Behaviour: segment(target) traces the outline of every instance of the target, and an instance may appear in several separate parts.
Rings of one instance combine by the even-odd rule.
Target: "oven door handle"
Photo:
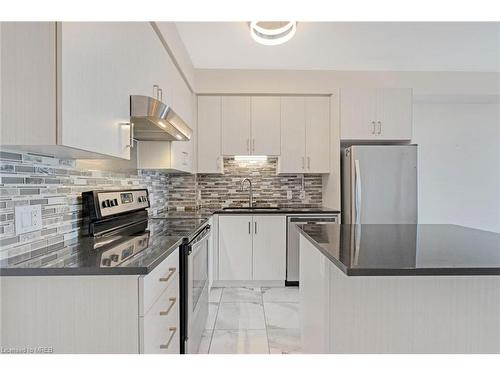
[[[192,246],[195,245],[200,242],[204,241],[209,235],[211,231],[211,227],[208,224],[198,232],[188,244]],[[202,236],[201,237],[201,238],[198,237]]]

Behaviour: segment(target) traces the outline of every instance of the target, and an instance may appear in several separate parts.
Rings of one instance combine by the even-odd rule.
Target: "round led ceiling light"
[[[280,45],[290,40],[295,34],[297,25],[296,21],[277,22],[261,21],[252,21],[250,24],[250,33],[253,39],[257,42],[264,45]]]

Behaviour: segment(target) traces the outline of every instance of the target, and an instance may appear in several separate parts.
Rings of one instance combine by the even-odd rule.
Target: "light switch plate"
[[[292,196],[292,192],[291,190],[287,190],[287,200],[291,200],[293,198]]]
[[[41,205],[28,205],[24,206],[15,206],[15,229],[16,235],[31,232],[42,229],[42,222]]]

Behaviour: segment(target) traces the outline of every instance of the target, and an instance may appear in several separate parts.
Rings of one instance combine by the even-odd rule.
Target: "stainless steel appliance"
[[[209,241],[211,233],[211,228],[208,223],[196,233],[190,237],[184,238],[180,250],[180,267],[181,271],[180,288],[181,288],[180,295],[181,303],[180,307],[181,319],[181,354],[193,354],[198,353],[199,348],[203,331],[204,331],[208,315],[209,292],[208,289],[208,257]]]
[[[339,214],[302,214],[298,215],[293,215],[287,216],[287,234],[286,275],[285,286],[297,286],[299,283],[299,233],[297,229],[297,224],[316,224],[339,223]]]
[[[342,224],[417,224],[417,145],[363,146],[349,146],[343,151],[342,164]]]
[[[157,85],[153,85],[153,97],[141,95],[130,95],[130,113],[132,128],[132,137],[131,141],[135,140],[152,141],[189,141],[192,135],[192,130],[174,110],[171,106],[162,102],[162,90]]]
[[[149,197],[147,189],[130,189],[132,190],[108,191],[90,191],[82,193],[83,219],[83,230],[84,234],[95,237],[99,237],[118,233],[122,230],[128,232],[139,231],[144,228],[147,223],[148,217],[146,209],[150,207],[149,201]]]

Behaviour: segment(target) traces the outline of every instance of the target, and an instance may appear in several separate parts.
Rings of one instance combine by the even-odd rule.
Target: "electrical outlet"
[[[304,200],[305,198],[305,192],[306,191],[302,190],[300,192],[299,198],[300,200]]]
[[[15,206],[15,227],[16,235],[31,232],[42,229],[42,222],[41,205],[29,205],[25,206]]]
[[[292,192],[291,190],[287,190],[287,200],[292,200],[293,196],[292,197]]]

